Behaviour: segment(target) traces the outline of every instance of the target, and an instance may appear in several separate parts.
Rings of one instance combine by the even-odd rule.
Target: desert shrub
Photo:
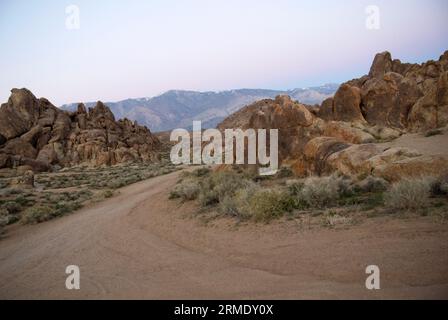
[[[6,188],[8,186],[8,182],[3,180],[0,180],[0,189]]]
[[[288,178],[293,176],[294,174],[292,170],[288,167],[281,167],[277,173],[277,175],[276,173],[277,178]]]
[[[56,213],[54,209],[48,206],[34,206],[36,207],[31,207],[25,210],[23,214],[21,219],[22,223],[27,224],[35,224],[43,222],[51,219],[55,217]]]
[[[19,205],[21,204],[14,201],[9,201],[5,203],[1,206],[10,214],[15,214],[19,213],[22,209],[22,205]]]
[[[198,197],[200,189],[198,184],[196,180],[190,179],[185,179],[174,187],[170,194],[170,199],[176,199],[178,198],[184,200],[194,200]]]
[[[126,181],[123,179],[114,179],[114,180],[108,183],[107,186],[108,188],[115,189],[120,188],[126,185]]]
[[[432,180],[429,178],[420,178],[416,179],[404,179],[392,185],[392,186],[385,195],[385,202],[386,206],[392,209],[417,209],[425,207],[428,203],[430,194]]]
[[[220,197],[216,189],[209,189],[202,187],[199,191],[198,198],[200,205],[204,207],[209,206],[216,204],[220,202]]]
[[[439,176],[436,180],[435,178],[431,183],[431,195],[436,196],[444,196],[448,194],[448,174],[444,174],[446,175]]]
[[[238,189],[249,187],[253,182],[244,178],[240,175],[236,173],[229,171],[231,172],[217,172],[205,177],[199,181],[200,190],[199,197],[201,204],[205,206],[218,203],[226,197],[232,197]]]
[[[199,168],[192,171],[192,175],[197,177],[201,177],[209,175],[211,171],[210,168],[204,167],[203,168]]]
[[[222,199],[219,204],[218,211],[226,215],[237,217],[241,219],[251,219],[257,222],[268,222],[276,218],[282,217],[285,213],[293,210],[295,206],[295,200],[288,192],[261,188],[256,185],[251,185],[237,190],[233,196],[227,196]]]
[[[106,190],[102,192],[101,196],[104,198],[111,198],[114,194],[114,192],[110,190]]]
[[[219,204],[218,211],[226,215],[237,217],[241,219],[245,219],[249,217],[250,200],[253,196],[260,188],[255,184],[250,184],[243,188],[236,190],[234,194],[225,196],[220,200]]]
[[[336,174],[332,176],[330,176],[330,180],[334,179],[335,180],[336,180],[338,191],[339,197],[352,197],[356,192],[356,190],[352,180],[349,177],[345,176],[339,176]]]
[[[0,196],[4,196],[17,195],[23,193],[23,190],[14,188],[4,188],[0,190]]]
[[[18,215],[13,214],[15,215],[10,214],[6,208],[0,208],[0,235],[2,231],[2,228],[17,221],[18,219]]]
[[[312,177],[305,180],[303,187],[300,191],[298,195],[298,199],[299,203],[304,203],[311,207],[317,207],[317,208],[329,206],[334,205],[336,201],[340,196],[340,190],[341,186],[345,188],[339,178],[335,176],[331,176],[329,177]]]
[[[55,216],[61,216],[70,213],[79,209],[82,207],[81,203],[77,201],[63,201],[55,205],[54,217]]]
[[[249,216],[256,221],[263,221],[267,222],[275,218],[281,217],[284,213],[292,210],[294,206],[294,200],[288,193],[270,189],[258,189],[248,200],[248,206],[247,208]]]
[[[302,190],[304,186],[304,181],[302,180],[290,180],[286,182],[286,185],[290,194],[295,196],[299,195]]]
[[[378,177],[369,176],[364,179],[356,184],[356,189],[362,192],[381,192],[386,191],[389,185],[387,181],[382,178]]]
[[[34,202],[34,200],[30,199],[25,195],[19,195],[19,196],[15,198],[15,202],[19,204],[24,207],[27,206],[32,205]]]
[[[377,207],[385,205],[384,204],[384,193],[382,192],[378,193],[374,193],[370,194],[367,198],[363,199],[362,203],[361,204],[361,209],[365,211],[371,210]]]
[[[6,226],[15,222],[19,219],[17,214],[10,214],[8,210],[5,208],[0,208],[0,227],[2,227]]]

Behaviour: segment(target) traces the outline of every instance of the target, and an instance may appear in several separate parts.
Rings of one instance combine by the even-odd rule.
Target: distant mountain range
[[[204,92],[172,90],[155,97],[149,98],[128,99],[117,102],[106,102],[117,119],[126,118],[137,122],[148,127],[151,131],[156,132],[171,130],[175,128],[191,129],[193,120],[201,120],[203,128],[213,128],[225,118],[245,106],[261,99],[273,98],[279,95],[288,95],[293,99],[305,104],[319,104],[327,98],[333,96],[339,85],[335,84],[327,84],[322,86],[296,89],[285,91],[262,89],[244,89],[215,92]],[[71,111],[76,110],[78,103],[62,105],[62,109]],[[84,103],[88,108],[96,106],[96,102]]]

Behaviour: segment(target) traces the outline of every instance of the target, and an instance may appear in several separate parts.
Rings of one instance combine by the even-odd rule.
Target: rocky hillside
[[[393,140],[403,134],[411,132],[425,132],[429,130],[443,127],[448,124],[448,50],[436,61],[431,61],[421,64],[402,63],[398,60],[392,60],[390,53],[386,52],[376,55],[368,75],[347,82],[341,85],[334,97],[325,100],[319,108],[311,108],[294,101],[289,97],[285,96],[259,101],[246,107],[224,120],[218,127],[221,131],[226,128],[279,128],[279,146],[280,158],[284,164],[289,164],[298,175],[321,174],[332,172],[336,170],[348,174],[377,174],[393,180],[399,176],[439,173],[448,167],[448,159],[443,155],[424,155],[414,150],[397,146],[392,148],[381,142]]]
[[[226,117],[247,105],[259,100],[267,98],[274,98],[278,95],[286,94],[303,103],[312,105],[319,104],[324,100],[334,95],[338,85],[329,84],[323,86],[282,91],[258,89],[245,89],[217,92],[204,92],[173,90],[152,98],[129,99],[118,102],[111,102],[105,103],[110,107],[116,118],[127,118],[148,126],[155,132],[165,131],[180,128],[190,129],[194,120],[202,120],[204,128],[213,128]],[[77,104],[62,105],[63,110],[76,111]],[[96,103],[86,103],[86,107],[92,107]]]
[[[97,165],[110,165],[119,163],[141,161],[150,161],[155,158],[159,146],[159,142],[146,127],[139,126],[127,119],[116,121],[113,114],[107,106],[100,102],[87,111],[83,104],[79,104],[76,111],[72,112],[63,111],[53,105],[45,98],[37,99],[28,89],[13,89],[9,101],[0,107],[0,168],[17,168],[23,170],[44,171],[48,170],[53,166],[68,166],[80,164]]]

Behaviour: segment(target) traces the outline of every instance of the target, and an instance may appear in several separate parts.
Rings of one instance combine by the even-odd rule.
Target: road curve
[[[180,205],[167,199],[168,190],[176,183],[179,171],[122,188],[119,195],[83,209],[71,215],[34,226],[21,226],[10,229],[6,237],[0,241],[0,299],[108,299],[210,299],[374,298],[448,298],[448,227],[424,221],[371,222],[345,230],[321,230],[300,232],[292,229],[290,224],[275,223],[268,226],[244,226],[236,228],[227,222],[205,225],[185,216],[195,211],[192,205]],[[373,292],[365,288],[365,266],[374,263],[381,267],[383,289]],[[81,290],[67,290],[65,286],[65,268],[69,265],[80,266]]]

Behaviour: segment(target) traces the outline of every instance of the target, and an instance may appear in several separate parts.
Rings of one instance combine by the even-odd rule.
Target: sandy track
[[[288,298],[448,298],[448,225],[438,225],[426,219],[411,220],[395,219],[370,219],[364,224],[345,230],[330,230],[326,229],[299,231],[293,223],[284,221],[268,225],[250,225],[237,227],[229,221],[219,220],[206,226],[194,219],[185,218],[196,209],[190,204],[182,206],[167,200],[167,190],[177,181],[178,172],[147,180],[122,189],[120,195],[66,217],[35,226],[20,227],[9,230],[7,238],[0,240],[0,298],[93,298],[210,299],[241,298],[245,299]],[[381,290],[372,292],[365,289],[365,266],[376,263],[381,269]],[[65,267],[72,264],[79,265],[81,272],[81,290],[65,290]]]

